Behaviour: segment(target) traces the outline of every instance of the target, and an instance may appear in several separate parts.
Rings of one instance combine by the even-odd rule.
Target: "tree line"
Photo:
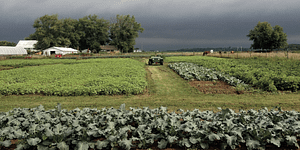
[[[17,44],[13,42],[4,41],[0,41],[0,46],[16,46]]]
[[[102,18],[100,20],[97,15],[93,15],[86,16],[77,20],[68,18],[58,20],[58,14],[55,15],[45,15],[35,20],[33,26],[36,31],[24,39],[31,40],[38,40],[38,42],[35,46],[36,49],[45,49],[54,46],[70,47],[76,49],[90,49],[99,52],[100,48],[100,45],[105,45],[107,44],[114,45],[123,52],[131,52],[134,50],[135,40],[138,36],[138,32],[142,33],[144,30],[141,26],[141,24],[136,22],[134,16],[126,15],[118,15],[109,21]],[[278,25],[272,27],[270,23],[266,22],[258,22],[254,29],[249,31],[249,35],[245,35],[254,43],[248,48],[230,48],[232,47],[224,48],[214,48],[215,51],[233,51],[231,50],[251,51],[254,49],[258,49],[272,51],[276,49],[278,50],[295,49],[299,49],[300,46],[296,44],[290,45],[287,44],[287,35],[283,32],[283,28]],[[194,48],[192,49],[168,50],[169,51],[208,51],[212,48]],[[1,41],[0,45],[7,45],[12,43],[5,41]]]
[[[35,45],[35,49],[43,50],[53,46],[62,47],[68,47],[81,50],[86,49],[94,50],[98,52],[101,50],[100,45],[106,45],[108,44],[113,45],[123,52],[130,52],[134,50],[135,40],[138,36],[138,32],[142,33],[144,30],[141,26],[141,24],[136,22],[134,16],[126,15],[117,15],[116,18],[111,18],[111,21],[100,18],[96,15],[91,15],[78,19],[66,18],[62,19],[58,19],[58,15],[57,14],[53,15],[45,15],[35,20],[33,26],[36,31],[24,40],[38,40],[37,44]]]

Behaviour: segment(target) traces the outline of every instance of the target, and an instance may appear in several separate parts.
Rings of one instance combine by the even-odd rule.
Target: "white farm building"
[[[50,48],[43,50],[43,55],[48,56],[56,54],[56,55],[60,54],[63,55],[75,53],[77,53],[80,51],[71,48],[57,47],[50,47]]]
[[[5,46],[0,46],[0,56],[9,55],[27,55],[27,51],[23,48],[21,47]]]
[[[36,51],[38,51],[34,49],[34,44],[35,44],[39,41],[35,40],[20,40],[16,46],[17,47],[21,47],[27,50]]]

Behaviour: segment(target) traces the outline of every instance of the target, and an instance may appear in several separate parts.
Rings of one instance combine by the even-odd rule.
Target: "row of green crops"
[[[182,57],[170,57],[165,60],[165,62],[189,62],[194,63],[207,68],[213,68],[217,70],[233,76],[239,79],[244,81],[245,83],[250,84],[266,91],[271,91],[273,92],[279,90],[295,91],[300,90],[300,61],[298,60],[277,59],[271,58],[256,58],[234,59],[229,59],[210,57],[196,56],[186,57]]]
[[[102,108],[101,110],[88,108],[69,110],[63,109],[59,103],[56,109],[45,111],[42,105],[35,108],[16,108],[8,112],[0,113],[0,146],[11,147],[11,139],[18,139],[17,150],[27,149],[37,147],[38,150],[51,149],[67,150],[69,149],[88,150],[89,148],[98,149],[124,149],[128,150],[132,148],[144,149],[156,145],[161,149],[173,146],[179,146],[183,148],[198,148],[207,149],[211,147],[217,147],[223,150],[228,149],[234,149],[245,143],[248,150],[257,149],[265,149],[267,145],[273,145],[278,147],[282,147],[290,146],[294,149],[299,146],[297,142],[300,134],[300,113],[295,111],[284,111],[280,108],[269,111],[267,108],[257,111],[252,109],[247,111],[241,110],[237,113],[230,109],[223,109],[219,108],[220,112],[194,110],[185,112],[183,111],[168,113],[167,107],[162,107],[150,110],[147,106],[142,109],[136,108],[125,109],[125,104],[121,104],[120,109],[108,108],[110,109]]]
[[[174,63],[167,65],[176,72],[182,77],[187,80],[192,80],[196,79],[200,81],[213,81],[220,80],[225,82],[233,86],[235,86],[242,90],[248,89],[251,87],[250,86],[246,84],[241,80],[238,79],[234,77],[219,71],[217,71],[214,69],[204,68],[206,67],[196,65],[196,64],[184,62],[179,62],[181,63]]]
[[[2,66],[13,67],[18,68],[26,66],[35,66],[51,64],[72,64],[82,62],[84,61],[80,61],[73,59],[10,59],[8,60],[4,60],[0,61],[0,66]]]
[[[93,59],[89,60],[83,60],[73,64],[57,64],[20,68],[0,71],[0,93],[3,95],[41,94],[46,95],[68,96],[89,95],[104,95],[127,94],[138,94],[143,92],[147,85],[146,78],[145,80],[146,72],[142,63],[132,59]]]

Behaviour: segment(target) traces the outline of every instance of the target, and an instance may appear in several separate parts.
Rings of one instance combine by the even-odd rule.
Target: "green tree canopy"
[[[4,41],[0,41],[0,46],[16,46],[17,44],[13,42]]]
[[[287,42],[287,35],[283,32],[283,28],[277,25],[276,26],[272,28],[271,24],[270,24],[267,22],[260,22],[255,26],[254,30],[250,30],[249,34],[246,36],[250,38],[250,40],[253,40],[253,43],[250,48],[259,49],[269,49],[272,51],[273,49],[282,48],[286,47],[288,45]]]
[[[79,19],[78,30],[82,32],[83,33],[80,40],[80,47],[83,49],[88,49],[88,48],[93,50],[94,49],[98,52],[100,49],[100,45],[106,45],[109,41],[109,20],[99,19],[97,15],[92,15],[94,16],[89,15]]]
[[[36,40],[38,41],[36,45],[35,44],[35,49],[45,49],[54,46],[61,46],[57,44],[58,38],[58,36],[57,38],[58,33],[56,33],[60,28],[57,26],[58,22],[58,16],[57,14],[55,15],[46,15],[39,18],[35,20],[33,26],[35,29],[36,30],[35,33],[28,35],[30,36],[24,39],[29,40]]]
[[[55,46],[66,47],[70,47],[76,49],[80,48],[81,49],[86,49],[88,48],[93,49],[100,50],[100,44],[105,45],[109,40],[109,21],[103,19],[99,19],[96,15],[91,16],[91,15],[83,17],[78,20],[69,18],[62,19],[58,20],[58,14],[54,15],[46,15],[39,18],[34,21],[33,27],[35,28],[35,32],[24,39],[31,40],[37,40],[36,49],[44,49]]]
[[[136,44],[134,39],[138,37],[138,32],[142,32],[141,33],[145,30],[141,27],[141,24],[136,22],[135,18],[134,16],[130,17],[130,15],[117,15],[116,18],[113,18],[111,23],[110,32],[110,36],[111,40],[110,44],[113,45],[114,45],[123,52],[133,52],[134,46]]]

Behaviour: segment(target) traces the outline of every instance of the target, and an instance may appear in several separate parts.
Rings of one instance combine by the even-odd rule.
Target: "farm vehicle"
[[[160,55],[155,55],[157,56],[152,56],[149,58],[148,65],[152,65],[156,64],[163,65],[163,57]]]

